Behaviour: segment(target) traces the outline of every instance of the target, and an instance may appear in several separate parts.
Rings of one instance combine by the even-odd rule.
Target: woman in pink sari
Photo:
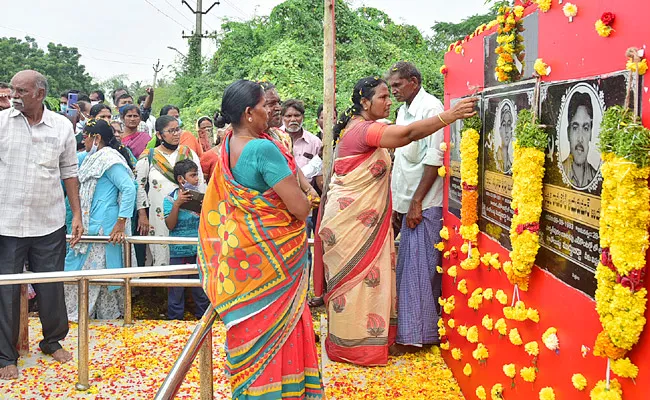
[[[138,131],[138,127],[141,121],[141,112],[138,106],[132,104],[124,106],[120,109],[120,116],[124,123],[124,132],[121,140],[123,145],[130,149],[136,159],[137,159],[146,147],[151,138],[148,132]]]
[[[339,140],[335,151],[332,175],[322,210],[316,254],[322,254],[322,258],[316,257],[316,268],[323,268],[327,289],[325,299],[328,315],[328,335],[325,342],[327,354],[331,360],[369,366],[384,365],[388,362],[389,348],[394,342],[396,330],[395,252],[391,219],[392,207],[390,185],[391,159],[387,149],[400,147],[428,136],[456,120],[474,115],[475,98],[462,100],[454,108],[434,117],[403,126],[387,125],[375,121],[388,117],[392,103],[387,83],[379,78],[368,77],[359,81],[354,88],[352,99],[353,103],[335,127],[335,139]]]

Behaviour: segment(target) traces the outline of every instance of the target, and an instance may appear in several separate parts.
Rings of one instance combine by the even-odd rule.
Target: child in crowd
[[[179,187],[169,194],[163,201],[163,208],[166,224],[172,237],[197,237],[200,217],[199,213],[180,207],[193,199],[189,190],[198,191],[199,178],[198,173],[198,166],[191,159],[184,159],[176,163],[173,169],[174,176]],[[197,246],[193,245],[170,245],[170,265],[196,264]],[[172,320],[176,319],[183,320],[185,300],[184,296],[185,288],[181,287],[169,288],[168,299],[168,318]],[[196,307],[196,315],[199,319],[210,305],[209,300],[201,287],[193,287],[191,291]],[[186,276],[179,276],[176,278],[198,279],[198,275],[188,275]]]

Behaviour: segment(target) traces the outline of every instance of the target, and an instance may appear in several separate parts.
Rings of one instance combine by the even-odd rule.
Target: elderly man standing
[[[63,191],[60,181],[63,180],[73,213],[72,232],[74,244],[78,241],[83,231],[81,219],[77,170],[76,144],[72,124],[64,117],[46,109],[43,104],[48,88],[46,78],[36,71],[26,70],[18,73],[11,79],[11,108],[0,113],[0,177],[5,189],[0,192],[0,274],[22,273],[26,260],[33,272],[48,272],[63,271],[66,245],[65,210]],[[39,311],[44,338],[39,345],[42,351],[63,364],[73,357],[58,343],[65,338],[68,332],[68,322],[62,282],[33,285],[38,297]],[[19,285],[0,286],[0,379],[14,379],[18,377],[16,348],[19,328]]]
[[[396,271],[398,310],[397,354],[414,351],[439,342],[437,323],[439,318],[438,299],[441,294],[441,275],[436,272],[436,267],[440,265],[441,255],[433,246],[440,241],[440,231],[442,227],[443,178],[438,176],[438,168],[443,165],[443,153],[440,149],[440,144],[443,140],[443,130],[432,135],[395,150],[395,156],[392,183],[394,222],[401,227],[401,237]],[[399,109],[396,124],[405,125],[440,114],[444,111],[443,104],[435,97],[424,90],[421,85],[421,74],[413,64],[406,62],[398,62],[388,71],[387,78],[396,101],[405,102]]]

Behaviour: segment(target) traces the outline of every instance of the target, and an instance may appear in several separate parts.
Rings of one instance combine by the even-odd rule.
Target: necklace
[[[256,139],[260,139],[262,138],[254,136],[248,135],[232,135],[236,138],[247,138]]]

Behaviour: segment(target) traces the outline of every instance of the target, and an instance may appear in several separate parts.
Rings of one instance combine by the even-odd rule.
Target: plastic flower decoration
[[[524,381],[531,383],[535,381],[536,379],[536,368],[534,367],[525,367],[520,370],[520,375]]]
[[[555,395],[554,390],[550,387],[545,387],[540,390],[539,395],[539,399],[542,400],[555,400]]]
[[[578,12],[578,8],[575,4],[568,2],[563,6],[563,12],[565,16],[569,19],[569,22],[572,22],[574,17],[576,16]]]
[[[542,60],[544,59],[539,58],[535,61],[534,65],[534,69],[536,73],[540,76],[547,76],[549,75],[551,71],[551,67]]]
[[[462,352],[461,350],[457,348],[454,348],[451,350],[452,358],[455,360],[459,361],[462,357]]]
[[[572,376],[571,380],[574,387],[579,391],[581,391],[585,389],[587,385],[587,380],[582,374],[578,373]]]

